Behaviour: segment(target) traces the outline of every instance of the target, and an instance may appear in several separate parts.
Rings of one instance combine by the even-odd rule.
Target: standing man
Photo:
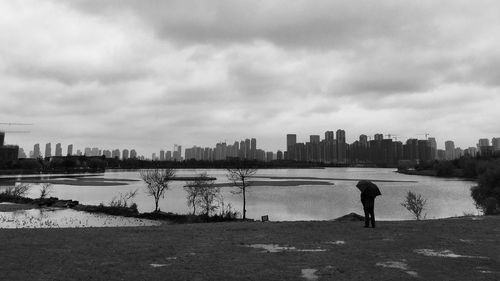
[[[371,224],[374,229],[375,227],[374,202],[375,198],[375,197],[369,195],[368,192],[362,192],[361,195],[361,203],[362,201],[365,217],[365,226],[363,226],[367,228],[369,227],[369,223],[371,220]]]
[[[361,202],[362,202],[365,215],[365,227],[369,227],[370,220],[373,228],[375,228],[374,202],[376,196],[382,195],[377,185],[372,182],[368,180],[362,180],[357,183],[356,187],[361,191]]]

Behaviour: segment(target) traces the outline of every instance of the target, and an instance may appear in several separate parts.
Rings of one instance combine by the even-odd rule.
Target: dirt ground
[[[0,280],[500,280],[500,217],[469,217],[437,220],[393,222],[379,222],[377,229],[363,228],[363,222],[246,222],[168,225],[153,227],[121,228],[51,229],[20,229],[14,230],[0,229]]]

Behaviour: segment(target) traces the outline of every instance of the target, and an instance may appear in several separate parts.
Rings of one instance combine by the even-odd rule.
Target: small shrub
[[[400,204],[404,207],[409,211],[415,216],[416,220],[420,220],[422,215],[422,212],[425,208],[427,201],[421,194],[417,194],[410,191],[408,191],[404,201]]]

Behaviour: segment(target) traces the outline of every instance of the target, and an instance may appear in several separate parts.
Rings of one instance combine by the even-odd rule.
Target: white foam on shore
[[[392,261],[382,262],[376,263],[376,266],[380,266],[386,268],[392,268],[401,270],[410,275],[414,277],[418,277],[418,273],[415,271],[411,270],[405,260],[402,261]]]
[[[437,250],[429,249],[417,249],[413,251],[418,254],[421,254],[425,256],[434,257],[455,258],[467,258],[484,259],[488,259],[487,257],[481,256],[476,256],[462,255],[456,254],[449,250],[435,251]]]
[[[246,245],[247,247],[263,249],[264,250],[263,252],[275,253],[280,252],[286,251],[293,252],[323,252],[327,250],[325,249],[319,249],[321,248],[315,249],[297,249],[296,247],[290,246],[281,246],[277,244],[252,244],[250,245]]]

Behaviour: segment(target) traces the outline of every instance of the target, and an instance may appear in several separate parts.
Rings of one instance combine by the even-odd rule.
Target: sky
[[[105,149],[133,149],[148,157],[161,149],[172,150],[174,145],[211,147],[221,140],[230,143],[247,138],[256,138],[258,147],[268,151],[284,150],[286,145],[286,133],[296,133],[298,141],[306,142],[311,134],[324,136],[325,131],[345,129],[348,142],[353,142],[362,134],[371,135],[378,133],[397,135],[398,139],[435,137],[440,148],[447,139],[464,148],[476,145],[479,138],[499,137],[500,103],[500,1],[425,1],[334,1],[330,0],[278,1],[112,0],[0,0],[0,123],[23,122],[32,126],[0,125],[0,130],[6,131],[6,143],[21,145],[29,153],[35,143],[50,143],[74,144],[75,150],[90,146]],[[31,133],[8,133],[26,130]]]

